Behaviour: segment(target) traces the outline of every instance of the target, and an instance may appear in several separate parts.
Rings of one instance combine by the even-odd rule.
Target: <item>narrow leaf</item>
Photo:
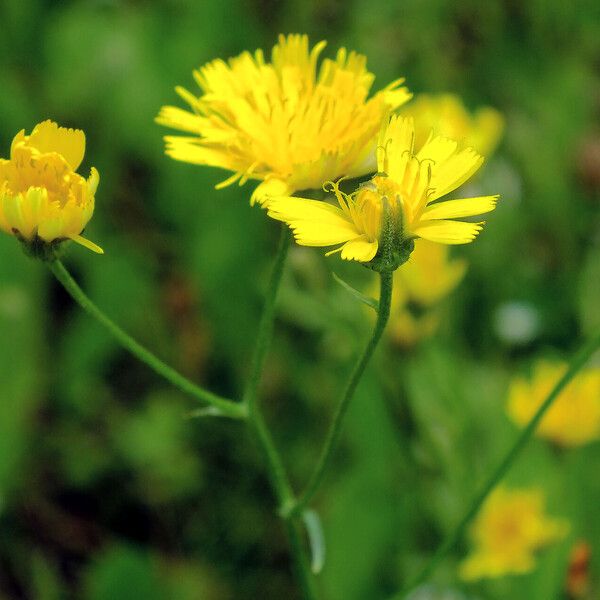
[[[311,554],[311,569],[314,574],[318,574],[322,571],[325,561],[326,550],[325,545],[325,541],[321,521],[319,515],[313,509],[307,509],[302,514],[302,518],[306,528]]]
[[[355,298],[361,302],[368,306],[377,312],[379,307],[377,300],[363,294],[350,285],[334,273],[332,272],[333,277],[337,283],[338,283]]]
[[[221,417],[228,418],[229,415],[220,410],[218,407],[212,406],[206,406],[208,407],[197,408],[185,414],[186,418],[190,419],[194,418]]]

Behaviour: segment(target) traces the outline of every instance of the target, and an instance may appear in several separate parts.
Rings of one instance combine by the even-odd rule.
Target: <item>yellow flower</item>
[[[85,136],[82,131],[59,127],[56,123],[48,120],[35,126],[31,134],[25,135],[24,129],[16,135],[12,143],[9,160],[0,159],[0,228],[14,235],[30,246],[51,244],[70,239],[98,253],[103,252],[97,245],[80,236],[92,216],[94,208],[94,196],[99,180],[99,173],[92,167],[90,176],[87,180],[75,172],[83,159],[85,148]]]
[[[440,319],[439,304],[460,282],[464,276],[467,268],[466,261],[461,259],[449,259],[449,247],[424,240],[418,240],[409,260],[395,271],[390,316],[387,330],[390,338],[397,344],[403,346],[411,346],[423,338],[428,337],[436,331]]]
[[[216,187],[223,187],[238,180],[241,186],[248,178],[262,180],[252,196],[253,203],[273,194],[283,195],[306,189],[320,189],[324,181],[345,175],[360,176],[375,170],[375,138],[382,121],[390,112],[412,97],[399,79],[368,99],[374,77],[366,68],[366,57],[340,48],[335,60],[325,59],[317,70],[318,58],[326,43],[321,42],[309,50],[307,35],[281,35],[272,52],[271,62],[266,62],[262,51],[245,52],[227,62],[215,60],[195,71],[194,77],[202,92],[199,97],[180,87],[175,90],[191,108],[191,112],[172,106],[164,106],[156,120],[159,124],[186,132],[188,136],[165,136],[167,154],[174,159],[195,164],[214,166],[233,171],[234,175]]]
[[[415,142],[416,146],[424,145],[432,130],[437,135],[442,135],[455,140],[461,141],[465,146],[475,148],[481,155],[490,156],[496,148],[502,136],[504,125],[504,120],[500,112],[490,107],[479,107],[472,116],[467,110],[459,97],[451,94],[445,94],[434,96],[423,94],[416,97],[403,111],[403,115],[413,117],[416,131]]]
[[[600,366],[581,371],[566,387],[547,412],[537,428],[536,435],[552,441],[562,446],[577,446],[600,438]],[[567,369],[567,363],[540,361],[535,365],[531,381],[521,377],[515,378],[510,387],[507,408],[510,418],[518,425],[525,426],[529,421],[555,385]]]
[[[267,205],[270,217],[286,222],[293,230],[297,243],[308,246],[324,246],[341,245],[329,253],[340,251],[342,259],[369,262],[375,258],[379,249],[386,205],[393,224],[394,250],[406,260],[406,251],[410,252],[412,240],[419,238],[446,244],[462,244],[472,242],[482,228],[482,223],[462,222],[451,219],[483,214],[494,209],[497,196],[490,196],[435,202],[467,181],[482,164],[483,158],[472,149],[458,150],[456,142],[444,137],[431,137],[418,152],[414,147],[414,125],[412,120],[393,116],[380,132],[377,159],[378,172],[369,182],[362,185],[352,194],[342,193],[337,182],[330,184],[339,204],[339,208],[328,203],[301,198],[285,196],[269,198]]]
[[[466,580],[473,580],[488,577],[499,577],[510,574],[521,574],[533,570],[535,566],[535,551],[566,536],[569,528],[566,520],[549,518],[544,513],[544,494],[539,488],[509,490],[505,488],[498,488],[488,498],[471,528],[471,536],[474,547],[473,551],[460,565],[460,577]]]

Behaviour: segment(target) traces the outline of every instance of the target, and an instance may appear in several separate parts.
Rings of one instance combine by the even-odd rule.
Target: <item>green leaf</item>
[[[337,283],[338,283],[355,298],[361,302],[368,306],[377,312],[379,307],[378,301],[370,297],[363,294],[359,291],[354,288],[334,273],[332,272],[333,277]]]
[[[186,413],[186,418],[190,419],[212,417],[217,417],[230,418],[231,416],[223,412],[220,408],[213,406],[208,406],[196,409],[195,409]]]

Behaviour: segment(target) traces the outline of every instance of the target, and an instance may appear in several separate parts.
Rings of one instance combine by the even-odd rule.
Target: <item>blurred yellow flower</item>
[[[489,156],[494,152],[502,136],[504,128],[504,120],[500,112],[490,107],[479,107],[472,116],[467,110],[459,97],[451,94],[443,94],[435,96],[420,94],[403,111],[403,115],[411,117],[415,120],[415,144],[418,148],[425,143],[433,130],[435,135],[441,135],[459,141],[466,147],[472,147],[482,155]]]
[[[375,258],[379,249],[384,217],[384,206],[388,207],[392,223],[394,251],[405,257],[398,264],[404,261],[414,239],[421,238],[444,244],[462,244],[472,242],[482,228],[482,223],[466,222],[451,220],[486,213],[494,209],[498,196],[490,196],[435,202],[464,183],[477,171],[484,159],[472,149],[457,150],[457,142],[443,137],[431,137],[418,152],[414,147],[414,120],[392,116],[381,130],[378,142],[377,165],[378,173],[368,182],[362,185],[352,194],[342,193],[337,182],[330,184],[339,204],[339,208],[328,203],[302,198],[283,196],[269,198],[267,206],[271,217],[286,222],[293,230],[297,243],[308,246],[339,246],[329,253],[340,251],[342,259],[369,262]]]
[[[217,186],[221,188],[238,180],[241,186],[248,178],[262,180],[252,196],[253,203],[273,194],[285,195],[306,189],[320,189],[324,181],[342,176],[360,176],[375,170],[375,138],[386,115],[410,99],[411,95],[399,79],[368,99],[374,76],[367,70],[365,56],[340,48],[335,59],[324,59],[317,70],[317,62],[326,42],[320,42],[310,50],[307,35],[281,36],[272,51],[271,62],[266,62],[260,49],[253,54],[245,52],[227,62],[214,60],[193,73],[202,93],[199,97],[180,87],[175,90],[191,108],[192,112],[171,106],[163,106],[156,120],[159,124],[183,131],[190,135],[165,137],[167,154],[174,159],[195,164],[214,166],[233,171],[234,175]]]
[[[387,329],[388,335],[393,342],[401,346],[411,346],[434,333],[439,325],[440,317],[440,303],[460,282],[464,276],[467,268],[466,261],[461,259],[450,259],[448,246],[434,243],[426,240],[416,240],[415,248],[407,262],[395,271],[390,316]]]
[[[533,570],[535,566],[535,551],[564,537],[570,529],[566,520],[547,517],[544,512],[544,493],[538,488],[508,490],[501,487],[492,492],[472,526],[470,534],[474,547],[472,553],[460,564],[460,577],[465,580],[474,580],[489,577],[493,578],[511,574],[521,574]]]
[[[85,136],[82,131],[64,128],[49,120],[35,126],[31,134],[25,135],[24,129],[16,135],[11,146],[10,159],[0,159],[0,228],[30,245],[45,245],[70,239],[97,253],[103,252],[97,245],[80,236],[94,212],[94,197],[99,181],[99,173],[92,167],[90,176],[87,180],[75,172],[84,158],[85,146]]]
[[[536,435],[552,441],[562,446],[577,446],[600,438],[600,366],[579,372],[567,386],[549,409],[536,430]],[[509,417],[520,426],[525,426],[529,421],[567,369],[566,363],[541,360],[534,367],[530,381],[520,376],[515,378],[510,387],[507,406]]]

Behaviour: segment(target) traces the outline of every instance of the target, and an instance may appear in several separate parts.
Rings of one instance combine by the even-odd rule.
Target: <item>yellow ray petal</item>
[[[90,171],[90,175],[87,180],[88,187],[88,191],[91,196],[94,196],[96,192],[100,179],[99,173],[96,168],[92,167]]]
[[[326,225],[332,225],[349,226],[354,228],[353,222],[349,220],[343,210],[326,202],[316,200],[297,197],[272,197],[268,203],[267,208],[270,216],[279,220],[312,220],[317,221]],[[354,237],[361,234],[357,233]]]
[[[287,183],[281,180],[273,178],[270,178],[260,183],[254,191],[251,197],[251,206],[258,202],[258,203],[266,209],[271,198],[278,197],[288,197],[292,192]]]
[[[468,148],[452,156],[442,163],[437,163],[432,165],[432,173],[430,185],[433,191],[429,199],[434,200],[456,189],[472,176],[481,166],[484,160],[474,149]]]
[[[64,233],[64,216],[58,211],[39,224],[38,231],[38,236],[45,241],[50,242],[56,239],[64,238],[63,231]]]
[[[310,246],[328,246],[348,241],[360,235],[353,222],[349,220],[341,209],[324,202],[301,198],[291,197],[277,197],[268,202],[268,215],[273,218],[287,223],[292,229],[298,243]]]
[[[339,227],[325,226],[320,223],[309,221],[292,221],[289,225],[293,232],[296,242],[301,245],[315,247],[325,247],[346,242],[350,237],[355,236],[357,232],[344,227]]]
[[[378,171],[387,173],[392,178],[398,180],[403,177],[406,163],[412,153],[414,138],[414,124],[412,119],[392,116],[388,124],[383,126],[378,139],[378,150],[377,155]]]
[[[422,218],[425,220],[442,219],[449,219],[479,215],[492,211],[496,207],[496,202],[499,196],[487,196],[453,200],[439,202],[429,206],[423,211]]]
[[[236,164],[234,158],[228,153],[222,150],[218,150],[203,146],[198,145],[189,141],[190,138],[179,138],[175,136],[165,136],[166,148],[165,153],[169,156],[176,160],[195,164],[222,167],[234,171],[239,171],[239,165]]]
[[[23,220],[23,228],[19,231],[26,239],[30,239],[37,229],[40,218],[44,211],[48,202],[48,195],[47,190],[43,188],[32,187],[27,190],[21,203],[21,213]],[[22,197],[20,194],[17,198]]]
[[[197,134],[205,127],[209,124],[208,120],[185,110],[172,106],[163,106],[155,120],[156,123],[179,130]]]
[[[428,221],[421,221],[415,229],[413,233],[419,237],[435,242],[447,244],[465,244],[473,241],[481,230],[483,223],[468,223],[459,221],[439,220],[432,220]]]
[[[14,195],[6,194],[3,197],[3,205],[2,207],[5,219],[10,229],[17,229],[21,235],[29,236],[31,232],[25,231],[27,227],[24,221],[22,212],[23,194],[18,194]]]
[[[407,88],[396,89],[406,80],[404,78],[400,78],[387,86],[382,92],[386,102],[390,107],[391,111],[408,102],[413,96],[413,94],[409,92]]]
[[[65,128],[59,126],[54,122],[47,120],[37,125],[33,130],[27,141],[28,145],[32,146],[42,153],[55,152],[63,156],[73,170],[77,170],[83,159],[85,151],[85,136],[84,131]]]
[[[362,262],[368,262],[374,258],[378,249],[378,241],[369,242],[366,236],[363,235],[349,241],[341,248],[341,258],[345,260],[356,260]]]
[[[417,154],[417,158],[420,160],[431,160],[435,164],[440,165],[446,161],[456,150],[457,146],[457,142],[451,139],[442,136],[430,137]]]

